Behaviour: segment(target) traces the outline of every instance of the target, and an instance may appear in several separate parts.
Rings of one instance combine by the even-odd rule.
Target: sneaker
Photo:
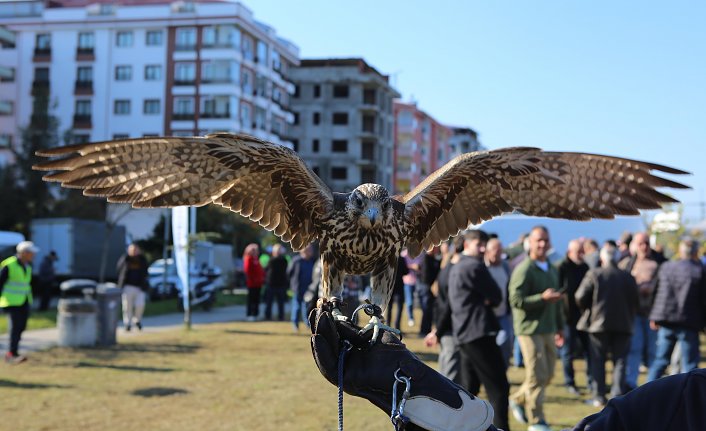
[[[139,320],[136,324],[137,329],[140,331],[142,331],[142,325],[140,321]]]
[[[416,324],[415,323],[414,319],[409,319],[407,323],[408,325],[408,327],[412,327]]]
[[[528,431],[551,431],[551,429],[547,423],[543,421],[538,422],[540,423],[530,425],[528,428]]]
[[[18,355],[8,352],[5,356],[5,362],[12,365],[16,365],[26,361],[27,359],[26,357],[22,355]]]
[[[509,400],[509,407],[512,413],[514,418],[519,422],[524,424],[528,424],[528,421],[524,407],[517,404],[514,400]]]
[[[577,387],[573,385],[568,385],[566,388],[569,393],[574,396],[580,396],[581,394]]]
[[[605,407],[606,403],[606,399],[604,398],[597,397],[595,398],[589,399],[585,401],[585,404],[598,408],[602,408]]]

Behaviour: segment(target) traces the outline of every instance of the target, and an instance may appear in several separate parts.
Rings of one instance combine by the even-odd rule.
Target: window
[[[261,64],[267,64],[268,50],[266,43],[262,41],[258,41],[257,44],[257,53],[256,62],[260,63]]]
[[[363,160],[371,160],[371,162],[374,158],[375,144],[373,141],[363,141],[361,150],[362,154],[361,155]]]
[[[332,167],[331,170],[331,179],[336,180],[346,180],[347,178],[347,167]]]
[[[219,26],[208,26],[203,28],[202,37],[202,42],[205,47],[217,46],[230,47],[236,47],[240,45],[240,32],[233,25],[223,25]]]
[[[148,46],[161,46],[163,43],[163,32],[160,30],[148,30],[146,33],[146,39],[145,44]]]
[[[116,38],[116,46],[121,47],[133,47],[133,31],[118,31]]]
[[[92,66],[81,66],[77,68],[77,72],[76,87],[91,87],[93,79],[92,78]]]
[[[254,42],[252,38],[248,36],[242,36],[242,47],[243,57],[247,60],[253,61],[254,56]]]
[[[320,170],[318,166],[316,166],[312,168],[312,170],[316,175],[320,177]]]
[[[320,150],[320,143],[319,139],[313,139],[312,144],[312,152],[318,153]]]
[[[183,62],[175,64],[175,82],[177,85],[182,84],[192,84],[195,80],[195,72],[196,74],[195,65],[193,62]]]
[[[14,82],[15,78],[16,72],[15,68],[11,67],[5,67],[7,68],[5,69],[9,71],[9,76],[0,76],[0,82]]]
[[[246,104],[242,104],[240,108],[240,119],[241,127],[248,129],[250,128],[252,122],[251,109],[250,105]]]
[[[297,85],[295,85],[295,90],[293,95],[291,96],[294,98],[299,98],[300,96],[300,87],[297,83]]]
[[[36,35],[35,51],[45,51],[47,52],[51,50],[51,35],[46,33],[41,33]]]
[[[256,128],[263,130],[266,130],[266,112],[263,108],[257,107],[256,106],[255,113],[255,118]]]
[[[160,80],[162,77],[162,70],[161,65],[146,65],[145,68],[144,75],[144,79],[149,81],[154,80]]]
[[[256,94],[259,96],[263,97],[267,97],[267,90],[268,88],[267,83],[267,79],[263,76],[258,74],[256,77]]]
[[[274,50],[272,50],[271,60],[273,70],[278,71],[280,71],[282,65],[280,55],[278,51]]]
[[[252,73],[244,68],[241,73],[241,86],[243,93],[247,95],[251,95],[253,90],[253,83],[252,85],[253,80]]]
[[[126,81],[131,80],[132,74],[132,66],[126,65],[122,65],[120,66],[116,66],[115,69],[115,80],[118,81]]]
[[[349,86],[347,85],[334,85],[333,90],[333,97],[336,98],[348,98],[349,96]]]
[[[34,79],[35,83],[40,82],[44,83],[48,83],[49,81],[49,68],[45,67],[37,67],[34,71]]]
[[[293,147],[292,149],[296,152],[298,152],[299,148],[299,140],[297,139],[291,139],[292,147]]]
[[[174,97],[174,112],[175,116],[193,116],[194,112],[194,97]]]
[[[375,183],[377,182],[376,175],[376,169],[373,167],[362,167],[361,170],[361,182],[364,183]]]
[[[114,103],[114,114],[119,115],[129,115],[130,113],[130,100],[115,100]]]
[[[91,117],[91,100],[77,100],[75,103],[75,115],[83,117]]]
[[[229,61],[219,60],[221,61],[209,61],[203,62],[201,72],[203,82],[232,82],[231,62]]]
[[[293,120],[293,125],[298,125],[299,123],[299,113],[297,112],[293,112],[294,119]]]
[[[13,135],[5,133],[1,133],[3,134],[0,134],[0,148],[10,148],[12,147]]]
[[[182,27],[176,29],[176,33],[175,50],[189,50],[193,49],[196,45],[196,28],[190,27]]]
[[[365,88],[363,92],[363,103],[369,105],[374,105],[376,101],[376,92],[374,88]]]
[[[95,41],[94,33],[90,32],[80,32],[78,35],[78,51],[93,51],[94,47]]]
[[[122,134],[113,134],[113,138],[114,140],[123,139],[127,139],[129,138],[129,134],[124,134],[120,133]]]
[[[317,84],[318,85],[314,85],[313,90],[313,96],[314,98],[318,98],[321,97],[321,86]]]
[[[143,113],[149,115],[160,114],[161,110],[161,103],[159,99],[144,99]]]
[[[6,116],[13,115],[14,111],[14,102],[10,100],[0,100],[0,116]]]
[[[226,96],[202,96],[202,107],[201,112],[203,118],[226,118],[230,117],[230,97]]]
[[[346,140],[333,140],[332,143],[332,152],[347,152],[348,150],[348,141]]]
[[[313,124],[315,125],[319,125],[320,123],[320,113],[318,112],[314,112],[313,115]]]
[[[363,118],[362,130],[363,132],[374,133],[375,131],[375,117],[371,115],[364,115]]]
[[[333,124],[336,125],[347,125],[348,123],[348,113],[333,113]]]

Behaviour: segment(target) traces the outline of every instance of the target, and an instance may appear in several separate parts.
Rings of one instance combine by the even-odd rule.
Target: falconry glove
[[[371,332],[359,334],[360,328],[347,321],[336,321],[331,314],[331,303],[326,303],[313,310],[309,316],[312,333],[311,344],[313,357],[322,375],[332,384],[338,385],[338,367],[342,349],[351,348],[343,357],[343,390],[348,394],[365,398],[390,415],[394,400],[405,400],[402,417],[407,423],[404,430],[457,431],[476,431],[495,430],[492,424],[493,410],[489,403],[475,397],[419,360],[397,337],[387,331],[383,332],[378,341],[370,346]],[[409,394],[403,394],[406,385],[395,385],[396,376],[410,379]],[[393,387],[398,389],[393,395]]]

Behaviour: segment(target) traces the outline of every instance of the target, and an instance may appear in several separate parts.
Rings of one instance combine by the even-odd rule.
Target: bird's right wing
[[[42,162],[33,167],[37,170],[56,170],[63,171],[46,175],[44,180],[60,182],[63,187],[84,189],[84,195],[107,197],[109,202],[129,203],[136,208],[191,206],[201,206],[211,202],[219,204],[256,222],[291,244],[294,250],[301,249],[316,238],[318,222],[332,211],[333,203],[332,192],[305,164],[297,154],[288,148],[245,135],[223,134],[200,137],[155,137],[82,144],[39,151],[37,155],[46,157],[66,156],[60,159]]]
[[[653,175],[650,171],[657,170],[674,174],[687,174],[683,171],[657,164],[601,155],[565,152],[546,152],[536,148],[518,147],[464,154],[457,157],[432,174],[402,199],[408,221],[412,228],[407,244],[411,256],[434,246],[474,224],[508,212],[516,211],[522,214],[576,220],[588,220],[592,218],[610,219],[617,215],[637,215],[640,209],[659,209],[662,203],[677,201],[655,189],[659,187],[688,188],[682,184]]]

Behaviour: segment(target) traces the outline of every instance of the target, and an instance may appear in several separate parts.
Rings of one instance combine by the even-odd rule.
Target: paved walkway
[[[142,318],[143,330],[138,332],[135,328],[130,332],[126,332],[119,326],[117,333],[118,342],[137,336],[141,333],[153,333],[183,328],[184,315],[180,313],[175,313]],[[245,304],[215,308],[208,312],[198,310],[192,312],[192,327],[206,324],[235,321],[246,321],[246,309]],[[20,353],[44,350],[57,346],[58,336],[58,328],[52,328],[48,329],[30,330],[23,333],[20,345]],[[8,334],[1,334],[0,339],[0,352],[6,352],[9,341]],[[3,314],[0,318],[8,318]]]

